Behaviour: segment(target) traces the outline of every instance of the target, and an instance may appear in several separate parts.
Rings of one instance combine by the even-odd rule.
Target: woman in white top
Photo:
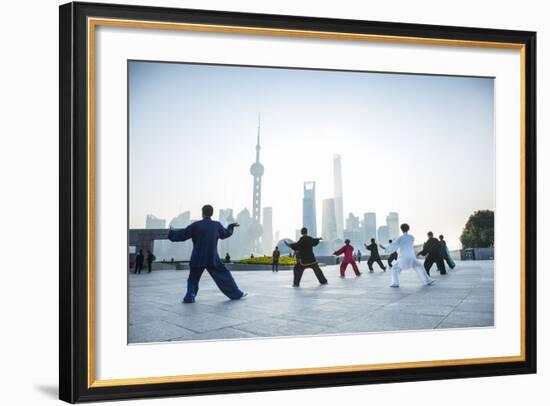
[[[399,255],[395,265],[391,268],[392,280],[390,287],[399,287],[399,273],[403,270],[412,268],[416,271],[419,278],[424,285],[431,285],[434,281],[434,279],[427,275],[422,263],[417,259],[414,249],[414,236],[408,234],[410,226],[404,222],[400,227],[403,234],[386,247],[380,246],[385,249],[388,254],[390,254],[399,250]]]

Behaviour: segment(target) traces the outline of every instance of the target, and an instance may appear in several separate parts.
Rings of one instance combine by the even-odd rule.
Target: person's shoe
[[[433,279],[431,280],[425,284],[428,286],[429,286],[435,283],[435,279]]]
[[[195,300],[189,301],[184,298],[182,299],[182,303],[187,304],[195,303]]]
[[[325,285],[328,284],[328,281],[324,281],[326,282],[320,282],[321,285]]]
[[[374,273],[374,271],[373,270],[369,270],[369,273]]]
[[[240,297],[240,301],[241,300],[245,299],[248,295],[248,292],[243,292],[242,296]]]
[[[392,288],[399,288],[399,285],[395,285],[393,284],[389,286]]]
[[[293,284],[292,287],[297,288],[301,287],[300,286],[296,284]]]
[[[355,275],[358,277],[362,275],[363,274],[360,272]]]
[[[345,278],[345,275],[340,275],[340,278]]]

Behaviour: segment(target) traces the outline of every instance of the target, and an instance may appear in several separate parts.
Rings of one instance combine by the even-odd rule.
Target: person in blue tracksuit
[[[229,224],[227,228],[217,221],[211,219],[214,211],[212,205],[206,205],[202,207],[202,220],[191,223],[188,227],[181,229],[170,229],[168,239],[174,242],[192,239],[193,247],[189,265],[190,269],[187,286],[187,292],[183,300],[184,303],[193,303],[198,292],[200,279],[204,270],[207,270],[218,287],[226,296],[233,300],[239,300],[248,294],[240,290],[234,280],[230,271],[228,270],[219,257],[217,249],[218,240],[228,238],[233,234],[234,228],[240,226],[236,223]]]

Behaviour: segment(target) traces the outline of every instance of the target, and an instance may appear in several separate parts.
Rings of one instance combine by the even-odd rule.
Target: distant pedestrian
[[[226,263],[230,263],[231,259],[231,258],[228,252],[227,252],[225,256],[225,261]]]
[[[360,250],[358,250],[357,253],[357,261],[359,265],[361,262],[361,258],[362,254]]]
[[[280,256],[280,252],[278,246],[276,246],[272,254],[272,272],[278,272],[279,262]]]
[[[142,268],[143,270],[144,259],[143,250],[140,249],[136,256],[135,261],[135,266],[134,273],[137,274],[141,273]]]
[[[181,229],[170,229],[168,236],[169,241],[185,241],[192,238],[193,248],[189,264],[190,270],[187,285],[187,292],[183,300],[184,303],[193,303],[198,292],[199,288],[199,282],[205,268],[221,291],[232,300],[239,300],[248,294],[239,289],[233,278],[231,273],[221,261],[218,254],[217,247],[219,239],[225,239],[229,237],[233,234],[234,228],[240,225],[236,223],[230,223],[226,229],[220,222],[211,219],[214,210],[211,205],[206,205],[202,207],[202,220],[191,223],[188,227]]]
[[[443,258],[443,259],[448,265],[451,269],[455,268],[456,264],[451,256],[447,245],[443,235],[439,235],[439,238],[441,246],[441,254]]]
[[[367,246],[368,245],[364,244],[366,249],[370,251],[370,255],[368,260],[367,263],[369,270],[370,274],[374,272],[373,267],[373,263],[375,262],[382,268],[385,273],[386,269],[386,268],[382,262],[379,253],[378,248],[378,244],[376,243],[374,238],[371,238],[371,244]]]
[[[147,258],[146,258],[148,266],[148,273],[151,273],[152,271],[152,263],[157,259],[149,249],[147,252]]]
[[[397,260],[398,256],[398,254],[396,250],[389,255],[388,260],[387,258],[389,268],[392,268],[392,263]],[[391,245],[392,244],[392,240],[389,240],[389,244]]]
[[[361,275],[361,274],[356,263],[354,259],[353,250],[354,252],[354,247],[350,243],[350,239],[345,239],[345,245],[333,253],[333,255],[339,255],[344,254],[344,258],[340,266],[340,277],[345,278],[345,270],[350,263],[357,277]]]
[[[425,256],[424,267],[428,275],[430,275],[430,270],[433,264],[435,263],[441,275],[446,274],[445,266],[441,252],[441,244],[438,239],[434,238],[433,233],[430,231],[427,233],[428,239],[424,244],[422,251],[416,255]]]
[[[313,247],[318,245],[321,238],[314,238],[307,235],[308,230],[305,226],[301,230],[302,237],[297,242],[293,243],[284,242],[285,244],[297,253],[296,264],[294,267],[294,276],[293,287],[299,287],[302,276],[305,269],[310,268],[313,270],[320,284],[327,284],[328,282],[317,262],[317,261],[313,252]]]

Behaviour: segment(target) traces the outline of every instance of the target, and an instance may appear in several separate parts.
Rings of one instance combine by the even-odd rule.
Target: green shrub
[[[247,258],[236,261],[236,263],[245,264],[251,264],[270,265],[274,262],[272,256],[265,256],[263,257]],[[279,259],[279,265],[296,265],[296,259],[281,255]]]

